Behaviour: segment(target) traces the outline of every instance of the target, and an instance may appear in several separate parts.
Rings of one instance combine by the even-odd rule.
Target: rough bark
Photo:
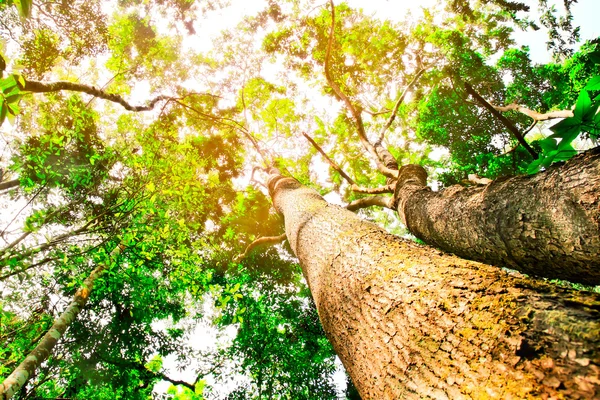
[[[519,176],[504,180],[497,180],[485,186],[469,187],[454,186],[435,193],[425,186],[425,171],[420,167],[414,165],[402,167],[396,189],[397,211],[411,233],[428,244],[469,259],[512,268],[528,274],[561,279],[593,285],[600,285],[600,149],[594,149],[578,156],[563,165],[555,166],[544,172],[531,176]]]
[[[109,258],[110,261],[95,268],[84,282],[82,286],[75,294],[73,300],[61,315],[60,317],[55,320],[52,326],[29,355],[25,359],[0,385],[0,399],[6,400],[9,399],[25,385],[29,378],[42,363],[49,357],[58,341],[86,304],[93,287],[95,281],[121,252],[123,248],[120,244],[110,253]]]
[[[268,183],[276,209],[284,215],[287,236],[292,249],[298,258],[316,304],[323,327],[363,399],[455,399],[484,398],[512,399],[533,398],[595,398],[600,396],[600,296],[591,293],[575,292],[508,273],[498,268],[460,258],[395,237],[374,224],[360,220],[355,214],[326,202],[313,190],[303,187],[295,180],[272,174]]]

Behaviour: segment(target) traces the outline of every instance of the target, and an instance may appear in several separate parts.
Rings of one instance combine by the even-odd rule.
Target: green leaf
[[[8,97],[6,97],[6,102],[9,103],[15,103],[19,101],[21,99],[22,95],[18,94],[13,95]]]
[[[7,89],[11,88],[17,85],[16,81],[14,77],[14,76],[11,75],[6,78],[0,79],[0,91],[1,89],[3,93],[6,93]]]
[[[600,90],[600,75],[592,78],[590,80],[587,84],[584,89],[587,90]]]
[[[527,169],[527,173],[530,174],[534,174],[540,171],[542,160],[543,162],[544,157],[541,157],[537,159],[530,163]]]
[[[584,120],[586,115],[590,113],[592,109],[592,102],[590,96],[586,90],[582,90],[579,95],[576,104],[574,111],[574,117],[582,121]]]
[[[540,140],[537,142],[540,146],[541,147],[543,152],[547,154],[551,151],[556,149],[557,147],[557,142],[554,138],[548,137],[547,138]]]
[[[595,63],[598,64],[600,64],[600,51],[595,51],[591,53],[589,53],[590,60]]]
[[[31,0],[14,0],[14,3],[18,10],[20,15],[24,18],[29,18],[31,14],[31,10],[32,2]]]
[[[7,106],[5,102],[2,102],[2,104],[0,107],[0,126],[1,126],[5,119],[7,115],[7,110],[8,110]]]

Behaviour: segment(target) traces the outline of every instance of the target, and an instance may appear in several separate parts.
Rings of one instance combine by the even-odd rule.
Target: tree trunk
[[[119,245],[110,253],[108,262],[99,266],[92,271],[88,278],[85,279],[82,286],[75,294],[73,300],[59,318],[56,319],[50,329],[35,348],[25,359],[0,385],[0,399],[6,400],[11,398],[27,381],[35,371],[50,355],[54,347],[69,326],[75,319],[87,302],[95,281],[110,265],[122,251],[123,247]]]
[[[468,187],[454,186],[439,192],[433,192],[425,185],[426,173],[420,166],[411,165],[401,168],[395,195],[399,215],[411,233],[428,244],[463,257],[495,265],[509,267],[531,275],[562,279],[592,285],[600,285],[600,147],[580,155],[563,165],[555,166],[544,172],[531,176],[519,176],[504,180],[497,180],[485,186]]]
[[[327,203],[313,190],[303,187],[293,179],[270,175],[269,187],[276,209],[284,215],[288,240],[302,267],[325,331],[363,399],[453,399],[486,398],[508,399],[561,397],[578,398],[597,398],[600,394],[600,295],[573,291],[536,281],[487,265],[462,259],[391,235],[372,223],[366,222],[347,210]]]

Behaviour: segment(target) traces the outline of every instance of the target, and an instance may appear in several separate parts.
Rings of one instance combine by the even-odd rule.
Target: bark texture
[[[99,266],[93,270],[83,283],[82,287],[75,293],[73,300],[62,314],[54,322],[52,326],[29,355],[25,359],[0,385],[0,399],[7,400],[11,398],[28,380],[35,371],[50,355],[53,349],[68,327],[75,319],[87,302],[95,281],[110,265],[122,251],[123,247],[119,244],[110,254],[108,263]]]
[[[600,296],[590,293],[574,292],[512,274],[495,267],[463,259],[395,237],[374,224],[360,220],[355,214],[326,202],[313,190],[303,187],[295,180],[273,174],[268,183],[276,209],[284,215],[287,236],[292,249],[298,258],[314,299],[325,331],[363,399],[444,399],[597,398],[600,394]]]
[[[469,187],[454,186],[439,192],[432,192],[425,184],[426,173],[421,167],[412,165],[401,168],[395,195],[399,215],[412,234],[428,244],[463,257],[495,265],[509,267],[531,275],[562,279],[593,285],[600,285],[600,147],[580,155],[563,165],[555,166],[544,172],[531,176],[520,176],[504,180],[497,180],[485,186]]]

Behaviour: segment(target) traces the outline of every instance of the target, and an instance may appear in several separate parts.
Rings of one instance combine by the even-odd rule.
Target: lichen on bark
[[[360,393],[364,399],[429,398],[453,399],[466,398],[532,398],[549,397],[592,398],[600,396],[600,297],[596,294],[568,290],[504,271],[496,267],[467,260],[390,235],[376,225],[363,221],[351,212],[327,203],[316,193],[292,179],[273,174],[268,183],[275,207],[285,217],[286,233],[293,251],[299,259],[326,333]]]

